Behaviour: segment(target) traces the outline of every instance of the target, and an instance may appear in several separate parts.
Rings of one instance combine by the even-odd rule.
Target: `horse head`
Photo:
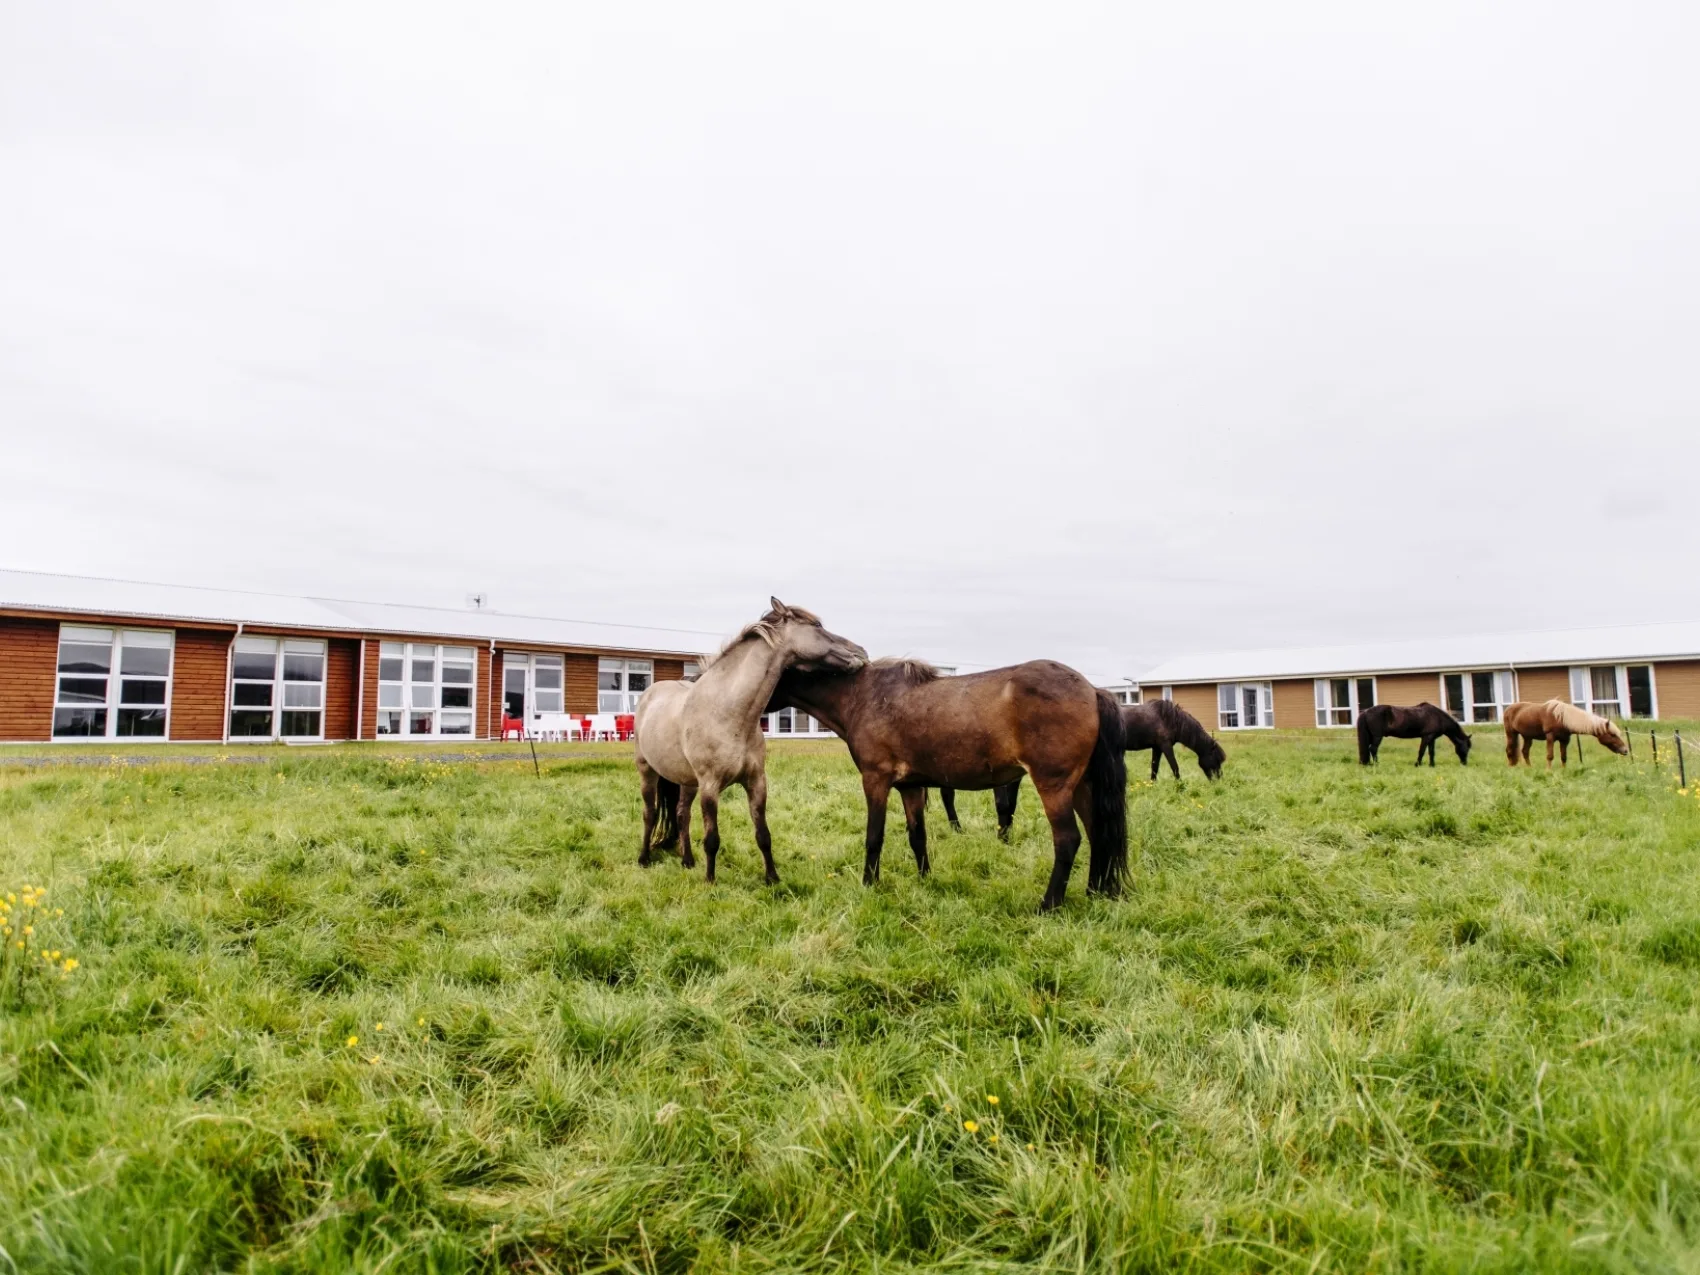
[[[787,668],[806,673],[833,672],[855,672],[869,664],[869,655],[861,645],[825,629],[819,617],[804,609],[785,605],[776,598],[770,598],[771,610],[757,623],[767,629],[766,636],[780,654]]]
[[[1217,740],[1208,737],[1196,752],[1197,761],[1201,769],[1208,779],[1213,780],[1220,778],[1225,760],[1225,751]]]
[[[1629,746],[1623,732],[1615,723],[1608,720],[1604,728],[1596,736],[1604,746],[1617,755],[1626,755],[1629,751]]]
[[[1468,757],[1472,743],[1472,738],[1469,733],[1460,729],[1453,739],[1456,753],[1461,764],[1467,765]]]

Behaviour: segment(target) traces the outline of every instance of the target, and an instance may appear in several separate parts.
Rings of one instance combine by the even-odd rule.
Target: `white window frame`
[[[1621,684],[1626,708],[1631,706],[1631,690],[1628,679],[1628,675],[1631,668],[1645,667],[1648,672],[1648,683],[1650,716],[1641,720],[1659,720],[1656,665],[1650,661],[1643,661],[1635,664],[1622,666]]]
[[[284,636],[247,634],[236,637],[231,648],[232,657],[226,692],[225,738],[234,743],[265,743],[280,740],[324,740],[327,713],[328,643],[322,639],[289,638]],[[317,655],[320,674],[318,681],[285,678],[288,655]],[[236,712],[268,712],[271,718],[270,731],[265,734],[234,734],[233,726]],[[270,654],[271,674],[269,680],[239,676],[236,656]],[[283,734],[283,715],[290,712],[315,712],[318,716],[318,730],[312,734]],[[268,705],[246,705],[236,703],[236,688],[242,685],[266,685],[271,688]],[[309,688],[316,689],[316,703],[289,702],[293,690],[301,700]]]
[[[1444,671],[1438,675],[1439,703],[1443,710],[1463,725],[1479,725],[1496,724],[1502,721],[1504,708],[1517,701],[1517,683],[1515,671],[1511,669],[1477,668]],[[1454,710],[1446,682],[1449,677],[1461,677],[1461,692],[1466,698],[1467,712],[1461,718]],[[1492,702],[1476,699],[1475,678],[1484,675],[1489,676],[1494,697]],[[1480,715],[1484,706],[1488,711],[1487,716]]]
[[[1568,672],[1571,703],[1597,715],[1631,720],[1630,706],[1629,664],[1592,664],[1569,667]],[[1615,700],[1596,698],[1593,693],[1592,674],[1595,668],[1610,668],[1613,672],[1616,694]],[[1658,719],[1657,681],[1655,667],[1651,661],[1638,662],[1633,667],[1647,667],[1651,699],[1652,719]]]
[[[1247,681],[1217,683],[1218,708],[1217,713],[1219,730],[1273,729],[1274,724],[1273,693],[1271,681]],[[1258,722],[1245,723],[1240,720],[1244,715],[1244,693],[1247,689],[1254,690],[1258,698]],[[1223,694],[1228,688],[1234,707],[1231,713],[1235,724],[1229,725],[1230,710],[1223,707]]]
[[[598,664],[597,708],[599,714],[615,714],[622,715],[635,713],[637,700],[645,689],[654,683],[654,660],[646,659],[599,657]],[[644,686],[634,692],[629,686],[634,674],[646,678]],[[617,675],[617,686],[604,689],[602,684],[604,677],[611,674]]]
[[[1368,708],[1379,702],[1378,687],[1374,676],[1353,675],[1344,677],[1316,678],[1314,684],[1315,723],[1318,728],[1328,729],[1354,726],[1359,715]],[[1333,684],[1337,682],[1345,682],[1348,689],[1348,703],[1344,707],[1333,702]],[[1363,703],[1362,686],[1364,682],[1370,683],[1370,703]],[[1338,720],[1343,714],[1346,720]]]
[[[503,716],[507,715],[508,676],[509,672],[519,672],[523,678],[524,711],[521,719],[529,730],[541,713],[558,714],[565,712],[565,658],[560,654],[540,652],[505,651],[502,656],[500,702]],[[544,682],[553,681],[554,685],[539,685],[540,673]]]
[[[701,661],[692,660],[683,662],[682,673],[683,679],[689,681],[700,677],[702,669]]]
[[[61,625],[55,656],[53,708],[49,723],[49,741],[74,743],[98,740],[121,740],[127,743],[157,743],[170,741],[170,714],[174,681],[175,637],[174,629],[115,629],[95,626]],[[122,689],[126,682],[157,682],[164,681],[163,704],[144,703],[128,705],[133,709],[161,708],[164,712],[163,732],[157,735],[118,734],[120,715],[125,708]],[[109,653],[106,674],[63,673],[59,670],[66,641],[80,645],[107,646]],[[163,677],[150,673],[124,673],[122,664],[126,640],[136,649],[167,650],[166,672]],[[59,734],[55,728],[60,711],[90,710],[106,714],[101,734]],[[90,681],[97,678],[105,682],[105,700],[100,703],[62,701],[64,679]]]
[[[389,740],[459,740],[476,738],[478,729],[477,648],[449,643],[445,644],[385,641],[380,643],[377,716],[374,727],[377,738]],[[466,730],[446,731],[442,728],[444,712],[466,716]],[[465,688],[468,704],[444,708],[445,690],[459,691]],[[416,664],[431,660],[431,678],[425,682],[416,678]],[[446,667],[469,669],[466,681],[444,678]],[[414,730],[416,717],[429,711],[432,720],[429,731]],[[385,677],[384,661],[400,660],[399,677]],[[386,715],[398,715],[399,730],[386,730]]]
[[[786,708],[761,716],[760,727],[767,738],[833,738],[833,732],[818,720],[798,709]]]

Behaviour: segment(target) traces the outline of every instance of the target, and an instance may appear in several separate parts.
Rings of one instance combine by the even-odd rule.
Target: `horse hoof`
[[[780,880],[779,876],[775,873],[766,875],[764,879],[767,886],[774,886],[779,884]]]

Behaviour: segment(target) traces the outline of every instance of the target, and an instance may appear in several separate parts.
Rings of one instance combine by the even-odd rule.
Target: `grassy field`
[[[918,882],[896,817],[879,888],[860,885],[860,784],[836,743],[773,749],[771,817],[784,884],[764,889],[742,807],[731,805],[718,887],[672,865],[636,868],[636,780],[620,747],[547,749],[538,779],[527,760],[455,765],[351,751],[268,753],[266,765],[0,768],[0,890],[13,928],[0,976],[0,1271],[198,1271],[1399,1270],[1700,1270],[1700,799],[1646,759],[1611,759],[1594,746],[1565,773],[1506,769],[1495,733],[1483,730],[1473,765],[1412,769],[1413,743],[1388,741],[1379,770],[1359,770],[1347,732],[1235,736],[1222,782],[1138,784],[1129,794],[1133,888],[1122,902],[1085,901],[1083,859],[1062,913],[1035,915],[1051,851],[1029,791],[1009,848],[994,839],[989,795],[963,794],[966,836],[934,826],[934,876]]]

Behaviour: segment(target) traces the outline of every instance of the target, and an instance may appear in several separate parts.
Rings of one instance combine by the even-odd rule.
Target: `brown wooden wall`
[[[1414,706],[1425,702],[1442,708],[1439,675],[1432,673],[1406,673],[1379,675],[1376,679],[1377,702],[1397,706]]]
[[[0,618],[0,740],[27,741],[46,740],[51,737],[59,626],[58,621]]]
[[[1278,728],[1291,728],[1316,727],[1314,678],[1279,680],[1272,682],[1274,725]]]
[[[324,738],[328,740],[349,740],[356,736],[356,701],[358,678],[359,641],[355,639],[330,639],[327,644],[325,702],[323,726]]]
[[[365,739],[377,739],[378,689],[378,678],[381,647],[378,638],[367,638],[365,646],[365,658],[363,667],[358,670],[358,678],[361,689],[360,736]]]
[[[1530,668],[1516,670],[1518,697],[1523,702],[1540,703],[1552,698],[1569,700],[1568,668]]]
[[[229,647],[234,637],[228,632],[187,629],[175,631],[171,691],[170,738],[175,741],[195,742],[220,741],[224,736]]]
[[[594,655],[567,653],[565,657],[565,706],[568,713],[595,714],[597,710],[598,657]]]
[[[1661,718],[1700,718],[1700,661],[1668,661],[1654,665],[1654,677],[1657,705]]]
[[[684,659],[668,659],[658,658],[653,661],[654,681],[658,682],[663,681],[682,680],[684,676]]]

